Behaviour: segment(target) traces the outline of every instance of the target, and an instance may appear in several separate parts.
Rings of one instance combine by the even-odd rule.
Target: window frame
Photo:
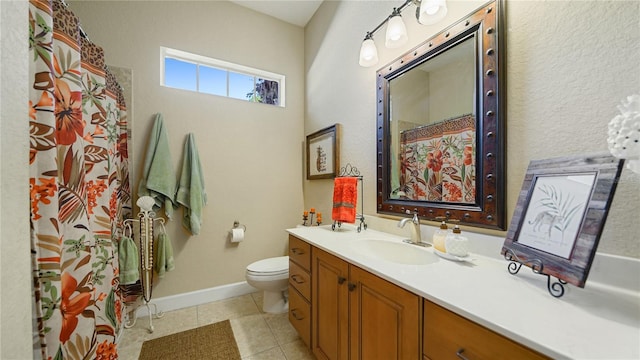
[[[278,82],[278,104],[270,104],[258,102],[248,99],[246,100],[249,102],[281,107],[285,107],[285,80],[287,76],[267,71],[204,56],[162,46],[160,48],[160,85],[164,87],[175,88],[174,87],[166,85],[165,80],[166,69],[165,68],[165,59],[169,58],[185,62],[196,64],[196,87],[195,92],[214,96],[221,96],[232,99],[238,99],[229,95],[229,73],[231,72],[254,77],[254,90],[256,84],[259,79]],[[218,95],[200,91],[200,65],[222,70],[227,71],[226,95]],[[177,89],[192,91],[188,89],[176,88]]]

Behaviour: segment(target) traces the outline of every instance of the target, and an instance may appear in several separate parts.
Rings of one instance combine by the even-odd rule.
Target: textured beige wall
[[[627,95],[640,92],[640,1],[506,1],[507,95],[507,213],[510,221],[529,160],[606,151],[607,124],[617,113],[616,107]],[[334,123],[342,123],[341,161],[359,167],[364,177],[364,199],[365,215],[376,215],[376,109],[375,76],[376,70],[483,4],[484,1],[449,1],[449,13],[441,23],[431,26],[419,26],[412,16],[413,7],[402,13],[410,35],[408,44],[398,49],[385,49],[383,29],[374,35],[380,58],[378,66],[363,68],[358,66],[358,52],[364,35],[386,17],[398,3],[394,1],[364,1],[324,2],[305,30],[306,95],[305,130],[307,134]],[[600,252],[640,258],[640,242],[637,238],[640,228],[638,204],[640,200],[640,176],[624,170],[599,246]],[[329,213],[333,184],[331,180],[304,180],[305,205]],[[475,230],[500,236],[506,233]]]
[[[209,203],[204,209],[201,235],[190,237],[180,226],[182,209],[176,213],[177,219],[170,222],[167,228],[173,244],[176,268],[156,284],[153,297],[161,297],[243,281],[246,265],[261,258],[285,255],[287,239],[284,229],[295,225],[302,210],[302,165],[300,151],[303,135],[304,76],[303,65],[304,29],[260,14],[226,1],[173,1],[167,2],[81,1],[69,3],[81,20],[82,26],[92,41],[104,47],[107,64],[131,69],[133,76],[133,187],[137,189],[147,138],[155,113],[160,112],[164,115],[176,172],[179,168],[185,136],[190,132],[194,132],[202,164]],[[272,106],[161,87],[159,83],[160,65],[160,45],[286,75],[286,108]],[[234,247],[227,242],[227,235],[235,219],[247,226],[244,242]]]
[[[29,180],[28,156],[29,148],[27,112],[28,86],[28,47],[25,35],[28,29],[28,3],[24,1],[0,1],[0,32],[1,36],[0,61],[0,247],[0,359],[32,359],[31,274],[29,228]]]

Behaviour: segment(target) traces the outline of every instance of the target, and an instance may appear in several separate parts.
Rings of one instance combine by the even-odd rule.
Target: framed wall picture
[[[579,287],[584,287],[597,247],[622,168],[623,161],[608,154],[570,157],[531,161],[527,170],[520,194],[501,253],[509,260],[532,268],[534,272],[556,277],[561,283],[570,283]],[[513,274],[518,273],[513,271],[510,263],[509,271]]]
[[[340,124],[336,124],[329,127],[322,129],[306,136],[306,157],[307,179],[311,180],[316,179],[327,179],[334,178],[337,174],[337,170],[339,167],[339,150]]]

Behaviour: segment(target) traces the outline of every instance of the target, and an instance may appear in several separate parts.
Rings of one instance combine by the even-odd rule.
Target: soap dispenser
[[[467,238],[461,234],[460,228],[456,225],[454,228],[452,233],[448,235],[445,240],[445,244],[446,252],[451,255],[460,257],[464,257],[468,255],[468,250],[469,246]]]
[[[445,241],[448,234],[448,227],[444,220],[441,222],[440,228],[436,230],[433,236],[432,241],[435,250],[445,253],[446,252],[446,248]]]

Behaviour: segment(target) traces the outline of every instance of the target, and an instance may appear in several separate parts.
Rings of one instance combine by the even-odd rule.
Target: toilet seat
[[[278,257],[269,258],[257,261],[248,265],[246,269],[248,274],[252,276],[267,276],[288,275],[289,269],[289,256],[282,256]]]

